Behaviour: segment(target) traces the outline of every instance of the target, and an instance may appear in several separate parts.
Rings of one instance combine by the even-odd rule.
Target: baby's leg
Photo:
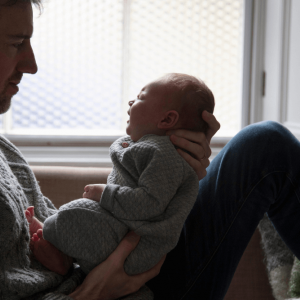
[[[78,199],[61,206],[58,213],[47,219],[44,224],[43,235],[46,240],[50,242],[56,247],[68,255],[75,258],[77,262],[85,273],[89,272],[107,258],[114,250],[128,231],[128,228],[121,222],[117,220],[108,212],[101,208],[97,202],[86,199]]]
[[[103,191],[106,185],[104,184],[91,184],[84,187],[83,199],[84,198],[86,198],[99,202]]]
[[[61,275],[65,275],[72,265],[73,259],[64,254],[43,238],[43,232],[42,234],[43,225],[34,215],[34,207],[30,205],[25,212],[26,218],[29,224],[29,229],[31,237],[30,244],[30,248],[36,260],[37,260],[48,269]]]
[[[36,260],[37,260],[48,269],[52,271],[61,275],[65,275],[73,264],[73,258],[69,257],[43,238],[43,232],[40,228],[36,233],[34,233],[32,238],[30,247],[33,254]]]

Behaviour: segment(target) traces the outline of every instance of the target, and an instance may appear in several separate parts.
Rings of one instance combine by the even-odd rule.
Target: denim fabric
[[[155,299],[194,299],[217,300],[224,298],[240,259],[258,224],[266,211],[280,235],[296,256],[300,259],[300,201],[300,143],[286,128],[275,122],[267,121],[248,126],[239,132],[222,150],[211,163],[207,170],[207,176],[199,182],[199,191],[197,200],[185,223],[177,246],[167,256],[159,275],[147,283],[155,295]]]

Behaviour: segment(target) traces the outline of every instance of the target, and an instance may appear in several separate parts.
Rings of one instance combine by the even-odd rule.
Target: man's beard
[[[12,81],[21,81],[23,75],[22,73],[17,71],[16,73],[11,76],[12,77],[8,79],[6,84],[5,84],[3,89],[0,92],[0,114],[2,114],[8,111],[10,107],[11,103],[12,95],[6,95],[6,90],[9,86],[9,83]]]
[[[0,93],[0,114],[2,114],[8,111],[10,107],[11,103],[12,96],[5,95],[5,92],[1,92],[3,93]]]

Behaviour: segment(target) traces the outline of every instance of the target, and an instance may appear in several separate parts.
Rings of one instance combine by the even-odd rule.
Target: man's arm
[[[106,300],[115,299],[136,292],[148,281],[159,274],[162,265],[166,256],[164,256],[158,264],[151,269],[141,274],[130,276],[125,273],[123,266],[128,255],[132,252],[139,242],[140,237],[133,232],[129,232],[124,238],[114,252],[103,262],[92,270],[87,276],[82,284],[72,293],[69,296],[75,300],[84,300],[88,299],[93,300]]]
[[[194,132],[186,130],[172,130],[166,133],[171,136],[170,137],[171,142],[175,145],[179,147],[188,151],[192,156],[185,152],[179,149],[177,150],[179,154],[183,157],[194,170],[197,174],[199,180],[203,179],[206,175],[206,168],[210,165],[209,158],[211,154],[210,143],[211,139],[220,128],[220,123],[216,120],[215,116],[204,110],[201,117],[208,123],[209,127],[206,135],[200,132]]]

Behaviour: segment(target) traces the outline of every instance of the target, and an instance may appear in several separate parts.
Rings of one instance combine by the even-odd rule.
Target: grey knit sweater
[[[195,202],[198,192],[198,178],[194,171],[183,158],[179,155],[167,136],[146,135],[135,143],[127,136],[119,139],[109,148],[114,167],[108,178],[108,182],[99,202],[86,199],[78,199],[62,206],[57,213],[45,221],[43,233],[44,238],[68,255],[75,258],[85,273],[89,271],[109,256],[130,229],[142,237],[139,243],[125,261],[124,268],[127,274],[136,274],[146,271],[155,265],[162,257],[176,246],[184,223]]]
[[[46,299],[50,300],[59,299],[71,299],[63,294],[71,293],[82,281],[84,277],[83,273],[79,268],[73,269],[64,277],[49,271],[36,261],[29,259],[30,254],[29,243],[30,237],[28,224],[23,211],[29,206],[34,206],[36,215],[39,220],[43,222],[46,218],[54,214],[56,209],[49,199],[43,196],[33,173],[25,160],[17,148],[4,138],[0,136],[0,247],[0,299],[10,300],[25,299]]]

